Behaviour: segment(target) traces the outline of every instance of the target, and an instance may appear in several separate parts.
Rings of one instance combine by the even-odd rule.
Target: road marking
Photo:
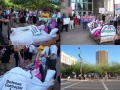
[[[103,87],[104,85],[105,90],[109,90],[103,81],[102,80]]]
[[[67,82],[65,83],[61,83],[61,85],[70,83],[72,82]]]
[[[63,90],[70,87],[78,84],[82,82],[78,82],[78,83],[73,84],[63,88],[60,90]]]

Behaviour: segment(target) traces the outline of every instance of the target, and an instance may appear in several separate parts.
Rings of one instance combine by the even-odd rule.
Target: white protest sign
[[[115,36],[116,34],[116,30],[114,26],[112,25],[107,25],[103,26],[103,28],[101,30],[101,36]]]
[[[99,13],[104,14],[105,12],[105,8],[99,8]]]
[[[3,87],[2,90],[26,90],[26,87],[27,83],[25,82],[20,81],[16,80],[13,80],[7,79],[5,82]]]
[[[71,24],[70,23],[70,18],[63,18],[63,25]]]

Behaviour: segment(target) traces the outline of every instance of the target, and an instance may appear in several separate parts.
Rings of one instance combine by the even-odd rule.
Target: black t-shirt
[[[26,23],[26,18],[25,17],[21,17],[20,19],[20,23]]]
[[[0,19],[4,18],[3,17],[3,13],[1,14],[0,15]],[[1,25],[3,22],[0,22]]]
[[[105,16],[102,16],[102,20],[105,20]]]
[[[9,63],[10,57],[11,53],[12,55],[11,47],[10,46],[6,46],[3,48],[4,52],[2,60],[2,63]]]
[[[73,20],[75,18],[73,16],[69,16],[70,20]]]

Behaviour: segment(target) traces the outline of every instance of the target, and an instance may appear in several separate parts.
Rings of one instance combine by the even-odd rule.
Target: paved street
[[[66,44],[67,44],[70,45],[68,44],[75,45],[79,44],[84,45],[98,45],[98,44],[90,35],[90,34],[89,30],[84,31],[82,28],[82,24],[81,26],[80,24],[79,29],[73,30],[69,30],[69,32],[65,32],[65,30],[62,34],[61,32],[61,44],[65,45]],[[102,45],[113,45],[113,43],[112,42],[108,42],[106,43],[102,43]]]
[[[62,81],[61,86],[61,90],[120,90],[120,81]]]

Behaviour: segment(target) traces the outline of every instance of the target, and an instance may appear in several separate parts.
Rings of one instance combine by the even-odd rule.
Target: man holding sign
[[[63,32],[64,27],[66,30],[67,33],[68,31],[68,26],[67,22],[66,22],[68,18],[67,17],[65,13],[62,15],[62,25],[61,32]]]

